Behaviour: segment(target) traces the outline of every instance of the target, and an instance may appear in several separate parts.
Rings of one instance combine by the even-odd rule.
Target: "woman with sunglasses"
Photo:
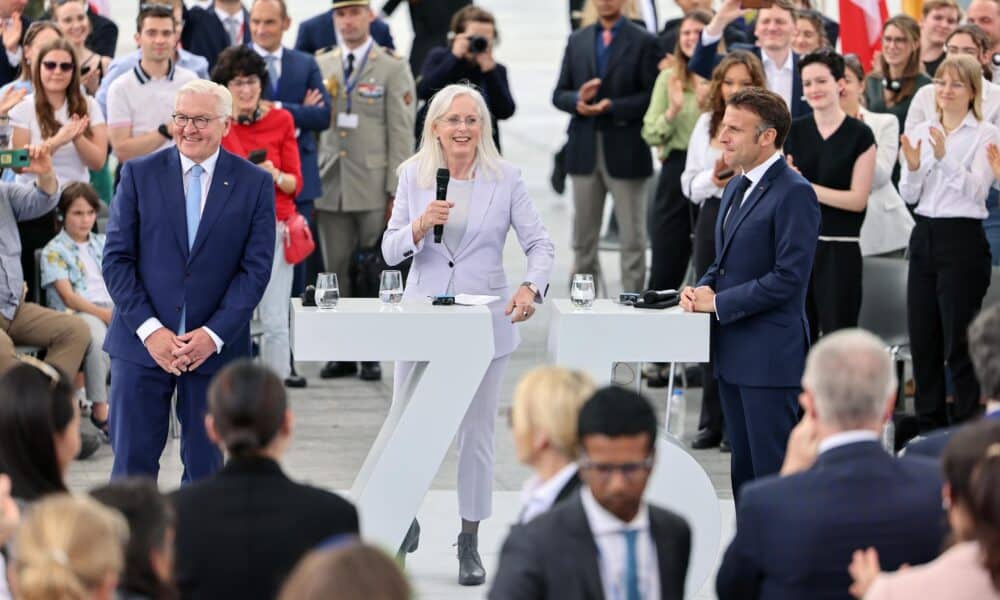
[[[90,170],[100,170],[106,161],[108,152],[108,137],[103,115],[95,100],[81,91],[76,55],[70,43],[63,39],[56,39],[41,47],[32,69],[33,92],[10,111],[13,148],[24,148],[30,145],[44,144],[49,148],[55,173],[61,187],[75,181],[90,182]],[[45,245],[57,231],[54,211],[19,228],[22,245],[22,266],[27,276],[35,272],[34,252]],[[15,177],[16,182],[29,184],[34,182],[35,175],[23,173]]]
[[[232,46],[221,53],[212,72],[213,81],[227,87],[233,98],[233,121],[222,141],[223,148],[241,157],[248,158],[271,175],[275,186],[276,240],[270,280],[258,307],[263,330],[260,343],[260,355],[263,362],[278,374],[284,382],[290,374],[289,310],[288,305],[293,277],[293,265],[286,261],[284,247],[287,231],[286,222],[296,214],[294,198],[302,188],[301,166],[293,118],[288,111],[278,108],[268,108],[260,104],[262,91],[269,83],[266,63],[257,52],[246,46]]]

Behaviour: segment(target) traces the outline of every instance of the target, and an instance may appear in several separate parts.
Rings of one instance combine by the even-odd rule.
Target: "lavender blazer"
[[[502,176],[497,177],[477,167],[466,233],[453,256],[443,243],[434,243],[431,232],[417,244],[413,243],[411,226],[435,197],[435,187],[422,188],[417,184],[417,163],[406,165],[400,175],[391,217],[382,241],[382,250],[386,263],[395,265],[412,256],[413,260],[404,291],[404,300],[422,300],[429,296],[446,293],[452,276],[456,293],[498,295],[501,299],[489,305],[493,318],[495,358],[513,352],[520,340],[517,330],[504,311],[510,298],[509,282],[503,264],[503,251],[508,232],[512,227],[527,258],[526,274],[516,282],[532,282],[540,290],[535,300],[539,304],[547,291],[554,257],[554,246],[528,194],[519,169],[505,161],[501,161]]]

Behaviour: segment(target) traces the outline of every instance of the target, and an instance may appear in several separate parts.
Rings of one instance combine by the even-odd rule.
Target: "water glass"
[[[401,303],[403,296],[403,285],[401,272],[397,270],[385,270],[381,272],[379,294],[380,301],[384,304],[395,305]]]
[[[594,280],[592,274],[575,274],[572,279],[571,292],[571,301],[575,308],[580,309],[588,309],[592,307],[595,299],[596,294]]]
[[[332,310],[336,307],[340,296],[338,279],[336,273],[320,273],[317,277],[315,296],[316,304],[320,311]]]

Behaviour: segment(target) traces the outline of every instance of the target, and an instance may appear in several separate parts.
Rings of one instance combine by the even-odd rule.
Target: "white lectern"
[[[548,344],[550,359],[554,364],[587,372],[599,386],[611,383],[612,365],[616,362],[705,362],[709,356],[710,315],[686,313],[678,307],[663,310],[634,308],[599,298],[590,309],[576,309],[568,299],[551,300],[552,314]],[[686,518],[692,529],[692,548],[685,589],[688,598],[697,593],[710,574],[717,560],[721,535],[721,517],[718,499],[710,479],[702,467],[687,451],[683,443],[664,431],[657,443],[656,465],[646,492],[647,499],[654,504],[670,509]]]
[[[418,363],[393,404],[380,431],[353,484],[351,494],[358,505],[364,538],[394,552],[400,545],[450,445],[494,354],[491,313],[486,307],[432,306],[429,301],[387,306],[374,299],[342,299],[333,311],[321,311],[313,307],[303,307],[300,300],[293,299],[292,342],[297,361],[413,361]]]

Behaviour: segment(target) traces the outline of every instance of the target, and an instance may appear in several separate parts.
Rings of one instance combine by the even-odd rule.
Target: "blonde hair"
[[[547,437],[552,448],[562,453],[570,460],[575,459],[578,453],[577,420],[580,408],[596,389],[592,380],[584,373],[553,366],[544,366],[533,369],[523,376],[516,388],[511,411],[512,426],[515,432],[541,432]]]
[[[15,597],[21,600],[84,600],[107,581],[108,576],[120,574],[124,564],[123,550],[129,536],[127,523],[121,515],[89,497],[58,494],[45,497],[32,505],[16,536],[11,569]]]
[[[983,70],[981,65],[972,57],[962,54],[950,55],[941,63],[935,73],[935,78],[940,79],[946,71],[953,77],[959,80],[969,88],[972,97],[969,108],[978,122],[983,120],[982,102],[982,84]],[[936,106],[939,118],[942,116],[940,107]]]
[[[420,146],[415,154],[402,163],[396,171],[400,175],[412,162],[417,164],[417,183],[419,187],[428,188],[434,185],[437,169],[447,166],[443,150],[439,141],[432,131],[432,126],[447,114],[455,99],[461,96],[469,96],[475,103],[480,124],[480,137],[476,150],[476,170],[482,168],[491,176],[498,178],[502,176],[501,159],[499,152],[493,140],[491,115],[483,96],[471,85],[451,84],[438,91],[432,98],[428,106]]]
[[[598,21],[598,14],[594,0],[587,0],[582,12],[580,28],[592,25]],[[636,0],[626,0],[622,8],[622,16],[627,19],[638,19],[641,15]]]
[[[225,117],[230,117],[232,113],[233,102],[232,95],[226,87],[209,80],[195,79],[182,86],[177,92],[175,102],[183,95],[206,94],[215,96],[217,103],[217,110],[220,116]]]

